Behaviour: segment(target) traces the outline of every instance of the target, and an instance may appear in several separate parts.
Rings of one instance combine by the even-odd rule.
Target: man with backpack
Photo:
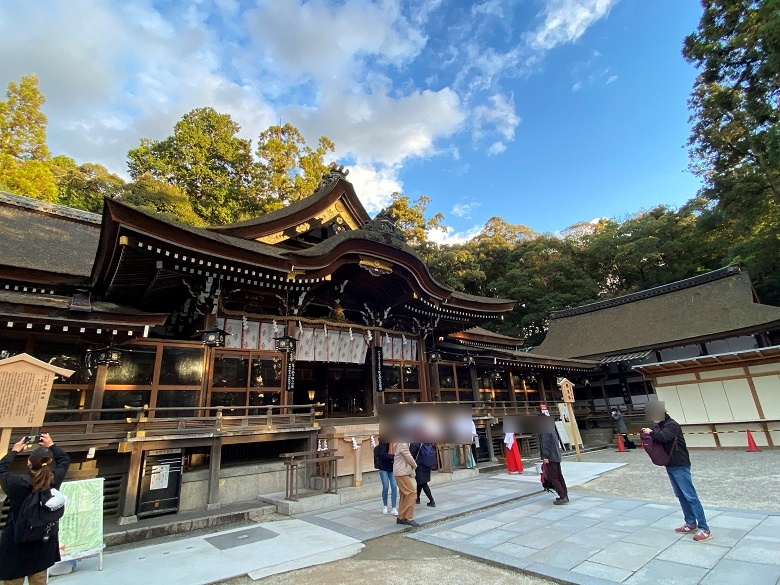
[[[694,533],[693,540],[699,542],[707,540],[711,537],[711,532],[707,524],[703,508],[692,482],[690,457],[680,425],[665,411],[664,402],[649,402],[645,409],[649,419],[656,423],[653,429],[642,428],[642,441],[646,451],[656,465],[665,466],[674,492],[680,503],[685,523],[674,531],[680,534]]]

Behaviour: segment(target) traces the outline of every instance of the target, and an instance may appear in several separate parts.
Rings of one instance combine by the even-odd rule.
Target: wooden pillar
[[[540,373],[538,377],[539,387],[542,402],[546,404],[548,403],[548,399],[544,382],[544,376]]]
[[[481,398],[479,384],[479,379],[477,374],[477,370],[475,366],[469,366],[469,372],[471,379],[473,394],[473,398],[474,402],[481,402]]]
[[[122,505],[122,511],[119,520],[120,525],[130,524],[137,522],[137,505],[139,494],[143,460],[143,453],[142,446],[138,443],[132,443],[132,447],[126,484],[124,498]]]
[[[101,409],[104,396],[108,370],[108,364],[102,364],[97,366],[95,375],[90,393],[89,408],[92,409]],[[99,420],[99,413],[91,413],[88,418],[91,420]]]
[[[513,378],[513,373],[510,369],[508,372],[507,370],[508,380],[508,385],[510,393],[510,400],[513,407],[517,407],[517,399],[515,391],[514,383]]]
[[[491,419],[486,420],[486,439],[488,443],[488,448],[490,460],[497,463],[497,458],[494,452],[492,432],[492,428]]]
[[[219,509],[221,505],[219,498],[220,485],[219,484],[221,465],[221,459],[222,443],[221,438],[216,438],[211,446],[209,462],[209,473],[208,496],[207,509],[212,510]]]

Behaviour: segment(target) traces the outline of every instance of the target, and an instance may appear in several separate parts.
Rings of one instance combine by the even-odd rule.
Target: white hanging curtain
[[[273,325],[272,323],[262,323],[260,330],[260,340],[259,349],[264,350],[271,351],[275,350],[275,341],[274,337],[281,336],[281,327],[278,334],[274,332]]]
[[[300,361],[314,361],[314,329],[305,327],[298,333],[298,342],[296,350],[296,359]]]
[[[403,348],[402,339],[399,337],[392,338],[393,344],[392,355],[392,359],[399,360],[403,359]]]
[[[223,330],[227,332],[225,343],[225,348],[241,348],[242,342],[242,321],[237,319],[225,319]]]
[[[339,339],[338,360],[336,360],[340,363],[347,363],[350,361],[351,341],[348,331],[341,331],[339,335]]]
[[[366,346],[366,342],[364,337],[360,332],[356,332],[351,342],[350,349],[350,363],[361,364],[365,362]]]
[[[386,334],[382,337],[383,359],[392,359],[393,349],[393,338]]]
[[[338,362],[338,357],[340,338],[340,332],[337,330],[329,330],[328,335],[326,346],[327,348],[326,361],[333,362]]]
[[[321,362],[327,362],[327,344],[326,331],[323,329],[314,329],[314,361]]]
[[[258,349],[260,330],[260,325],[258,322],[250,321],[246,325],[246,329],[243,331],[242,348],[247,349]]]
[[[402,338],[403,348],[403,359],[406,361],[410,361],[413,359],[412,354],[412,340],[406,338],[404,341]]]

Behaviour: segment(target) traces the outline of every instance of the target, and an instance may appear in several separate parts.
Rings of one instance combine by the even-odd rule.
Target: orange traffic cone
[[[623,442],[623,441],[622,437],[620,433],[617,434],[618,447],[617,452],[625,452],[627,451]]]
[[[749,429],[746,431],[747,435],[747,439],[748,445],[747,452],[760,452],[760,450],[757,446],[755,442]]]

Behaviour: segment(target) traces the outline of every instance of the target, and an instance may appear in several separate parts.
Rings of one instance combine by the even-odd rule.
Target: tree
[[[335,146],[331,140],[324,136],[319,137],[316,149],[308,146],[299,130],[289,123],[282,126],[271,126],[260,134],[256,151],[258,159],[258,189],[266,198],[280,206],[305,198],[315,191],[321,179],[328,171],[330,163],[325,161],[326,155],[335,151]]]
[[[165,219],[196,226],[202,226],[206,224],[194,210],[188,195],[174,185],[156,179],[149,173],[139,176],[136,181],[125,186],[121,190],[118,198],[121,202],[139,209],[147,213],[158,215]]]
[[[412,202],[409,196],[396,192],[391,195],[393,201],[387,208],[389,212],[395,219],[398,226],[407,238],[407,242],[414,247],[428,240],[427,232],[431,230],[440,230],[446,232],[446,228],[443,224],[445,218],[440,211],[429,217],[426,217],[427,206],[431,202],[430,198],[424,195],[419,197],[416,201]]]
[[[175,186],[188,195],[196,213],[209,224],[217,225],[234,222],[252,215],[263,209],[252,189],[255,170],[251,152],[251,141],[236,136],[241,127],[228,116],[208,107],[193,110],[185,115],[174,127],[173,135],[161,141],[142,139],[140,146],[128,152],[128,168],[134,180],[147,173],[159,181],[163,181]]]
[[[744,199],[769,196],[780,202],[780,0],[702,0],[704,11],[697,31],[685,39],[683,56],[702,70],[695,82],[690,104],[694,124],[690,141],[694,170],[704,177],[711,195],[727,206],[736,200],[749,205]],[[734,192],[737,183],[742,187]]]
[[[701,70],[696,80],[690,102],[694,124],[690,140],[692,168],[706,180],[701,196],[715,203],[715,207],[702,211],[700,221],[721,226],[716,233],[730,235],[723,261],[742,261],[753,278],[756,289],[764,300],[780,303],[780,284],[776,275],[780,272],[780,258],[777,253],[780,197],[780,0],[702,0],[704,11],[697,31],[685,39],[683,56]]]
[[[57,184],[49,165],[46,161],[30,160],[20,160],[8,154],[0,154],[0,189],[13,193],[51,202],[57,202],[58,196]]]
[[[38,77],[31,74],[22,77],[19,83],[9,82],[6,95],[7,101],[0,101],[0,154],[8,155],[20,161],[34,160],[38,161],[45,160],[50,156],[46,141],[47,117],[40,109],[45,102],[45,98],[38,88]]]
[[[119,197],[122,192],[126,182],[120,177],[110,172],[101,165],[88,163],[78,166],[72,158],[60,155],[53,158],[51,162],[51,169],[57,181],[58,191],[58,202],[63,205],[92,212],[99,213],[102,209],[105,196],[112,199]]]

